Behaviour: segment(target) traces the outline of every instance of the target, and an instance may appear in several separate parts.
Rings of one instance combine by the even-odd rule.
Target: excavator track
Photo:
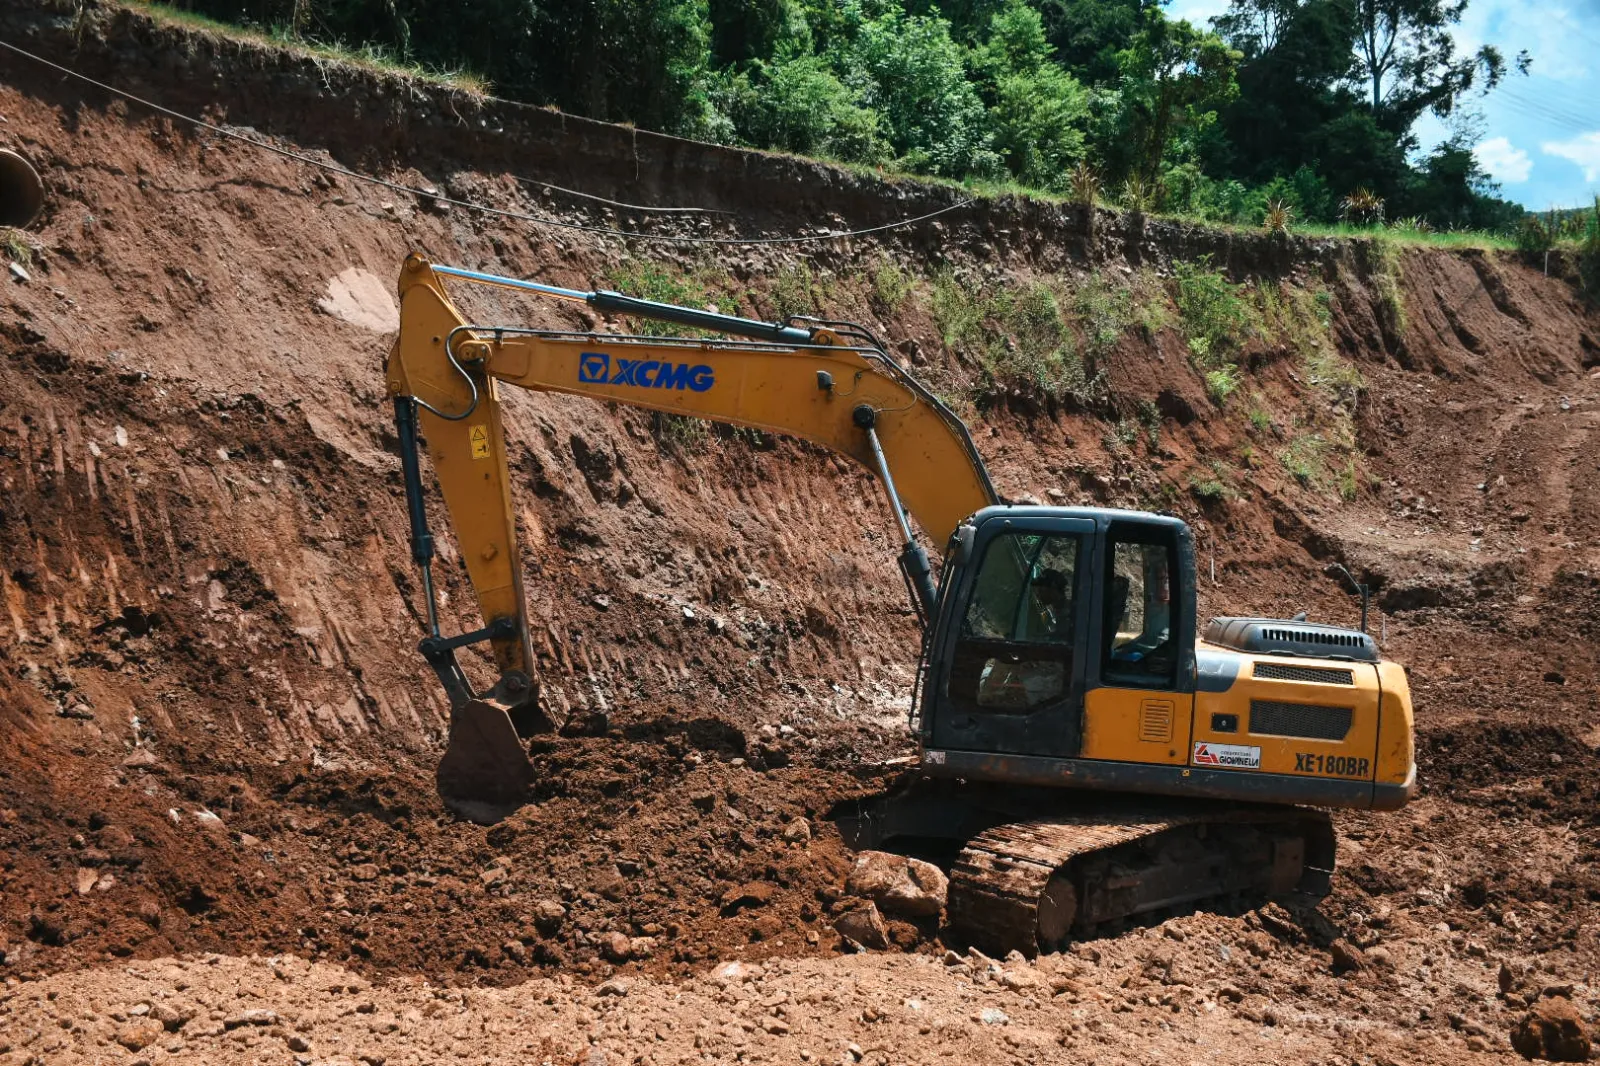
[[[1299,808],[1158,806],[1068,815],[996,825],[970,838],[951,869],[947,918],[954,933],[977,947],[998,954],[1052,950],[1096,925],[1239,893],[1327,895],[1335,845],[1327,814]]]

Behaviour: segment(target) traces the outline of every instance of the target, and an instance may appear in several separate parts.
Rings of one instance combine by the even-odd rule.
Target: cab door
[[[1086,648],[1079,636],[1086,633],[1095,562],[1095,523],[1086,519],[994,518],[980,525],[972,549],[976,564],[963,567],[950,607],[941,613],[941,630],[935,637],[934,669],[928,683],[927,709],[933,716],[932,746],[957,750],[1047,756],[1070,756],[1079,751]]]
[[[1194,707],[1193,622],[1192,587],[1185,577],[1190,571],[1181,530],[1170,523],[1116,519],[1108,524],[1101,553],[1093,643],[1085,703],[1082,757],[1090,759],[1175,765],[1188,762]]]

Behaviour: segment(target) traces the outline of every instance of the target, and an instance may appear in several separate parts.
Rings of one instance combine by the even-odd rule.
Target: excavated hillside
[[[581,229],[536,225],[370,184],[186,124],[10,53],[0,54],[0,145],[27,156],[49,187],[44,218],[6,243],[0,374],[0,1061],[436,1061],[446,1053],[540,1061],[1179,1061],[1459,1062],[1512,1054],[1506,1033],[1543,991],[1594,1024],[1600,951],[1600,319],[1568,280],[1498,254],[1224,233],[1035,200],[993,199],[599,124],[162,23],[106,3],[17,0],[0,12],[0,38],[160,104],[331,165]],[[935,928],[891,923],[888,953],[849,955],[830,926],[851,856],[824,815],[904,772],[916,641],[886,507],[866,473],[804,445],[552,395],[507,396],[515,491],[543,690],[558,721],[610,723],[538,741],[538,803],[488,829],[450,817],[431,790],[447,706],[414,647],[422,622],[381,364],[396,327],[393,279],[411,250],[451,264],[584,289],[606,287],[764,317],[807,312],[865,322],[967,417],[1004,497],[1172,510],[1197,530],[1204,613],[1292,613],[1353,625],[1358,606],[1328,567],[1340,562],[1375,586],[1374,632],[1409,670],[1417,706],[1422,797],[1397,815],[1338,814],[1341,873],[1318,911],[1186,915],[1033,962],[946,957]],[[631,324],[514,294],[473,295],[479,319],[601,331]],[[454,631],[475,626],[471,597],[444,536],[446,617]],[[603,230],[725,238],[828,237],[802,244],[693,245],[624,238]],[[862,236],[834,237],[943,209],[938,218]]]

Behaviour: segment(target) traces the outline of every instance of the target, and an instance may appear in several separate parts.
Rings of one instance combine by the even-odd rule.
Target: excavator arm
[[[412,254],[400,277],[401,325],[387,364],[387,388],[393,399],[411,522],[413,555],[423,574],[428,633],[419,647],[445,686],[452,708],[451,741],[439,773],[440,792],[463,810],[469,800],[498,805],[517,803],[533,774],[518,736],[549,727],[538,707],[499,392],[504,385],[584,396],[797,437],[856,460],[882,482],[904,546],[899,558],[920,617],[929,624],[934,597],[931,569],[907,517],[937,544],[945,543],[962,519],[998,499],[962,422],[857,325],[807,320],[770,323],[601,292],[585,292],[440,266]],[[470,323],[442,287],[446,277],[584,303],[597,310],[665,321],[748,339],[680,339],[544,330]],[[418,454],[419,436],[425,443],[485,625],[452,638],[440,633],[432,575],[434,541],[427,524]],[[455,661],[455,649],[487,640],[500,676],[490,692],[476,693]]]

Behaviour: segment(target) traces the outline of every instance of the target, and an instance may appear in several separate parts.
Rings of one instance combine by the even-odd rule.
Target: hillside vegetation
[[[433,70],[470,73],[502,95],[584,115],[717,142],[783,150],[968,182],[1010,184],[1220,222],[1269,225],[1403,222],[1404,229],[1516,231],[1524,210],[1504,200],[1474,157],[1473,100],[1529,67],[1530,56],[1506,57],[1490,46],[1462,55],[1450,35],[1467,6],[1465,0],[1239,0],[1207,30],[1165,15],[1160,4],[1142,0],[605,0],[577,5],[484,0],[441,19],[438,6],[413,0],[181,0],[173,9],[255,26],[280,38],[348,48]],[[1422,155],[1412,126],[1430,111],[1452,122],[1449,141]]]

